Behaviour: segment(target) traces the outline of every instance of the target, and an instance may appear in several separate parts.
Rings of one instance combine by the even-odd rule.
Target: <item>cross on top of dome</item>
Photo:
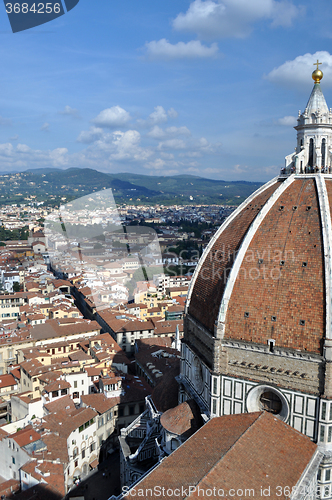
[[[312,65],[316,65],[316,70],[313,71],[312,76],[312,77],[315,82],[316,83],[320,83],[320,81],[323,77],[323,72],[319,69],[319,65],[323,64],[317,60],[317,62]]]

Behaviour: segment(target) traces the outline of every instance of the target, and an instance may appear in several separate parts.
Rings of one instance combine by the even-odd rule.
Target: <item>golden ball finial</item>
[[[320,82],[323,77],[323,72],[321,70],[317,69],[313,71],[312,76],[313,79],[315,83],[320,83]]]
[[[316,70],[313,71],[312,76],[313,79],[315,83],[320,83],[320,82],[323,77],[323,72],[319,69],[319,65],[323,63],[320,63],[317,58],[317,62],[313,64],[316,65]]]

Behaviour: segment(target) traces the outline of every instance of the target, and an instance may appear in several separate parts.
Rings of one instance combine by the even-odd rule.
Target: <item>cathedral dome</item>
[[[332,186],[332,175],[319,174],[292,175],[287,178],[275,178],[250,196],[219,229],[203,254],[192,281],[187,308],[187,313],[212,334],[227,339],[237,339],[265,345],[270,338],[277,346],[308,351],[321,355],[323,339],[330,334],[330,314],[331,260],[330,245],[332,241],[331,224]]]
[[[217,231],[204,251],[191,281],[185,312],[181,362],[179,402],[194,397],[206,418],[240,413],[262,411],[269,412],[317,442],[324,456],[322,466],[332,472],[332,222],[332,110],[328,110],[319,82],[315,82],[307,107],[299,116],[297,129],[297,146],[294,153],[288,155],[279,175],[260,188],[238,207]],[[319,485],[323,471],[317,478]]]
[[[297,147],[291,155],[286,156],[285,166],[279,175],[252,194],[221,226],[208,245],[196,269],[188,295],[186,339],[190,342],[190,321],[212,338],[241,340],[247,342],[297,350],[323,355],[323,349],[329,342],[332,346],[331,312],[332,264],[332,225],[331,216],[332,194],[332,113],[328,108],[319,82],[322,76],[317,61],[316,80],[305,110],[299,117],[297,127]],[[220,354],[212,342],[208,347],[206,338],[201,342],[195,333],[195,347],[197,352],[206,347],[209,352],[213,351],[215,360]]]

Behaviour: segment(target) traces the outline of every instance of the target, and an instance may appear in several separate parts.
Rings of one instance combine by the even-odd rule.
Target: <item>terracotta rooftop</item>
[[[28,426],[23,429],[9,436],[12,439],[19,445],[17,446],[23,447],[30,443],[32,443],[41,439],[41,435],[37,432],[30,426]]]
[[[31,377],[37,376],[37,375],[46,373],[47,372],[51,372],[60,368],[60,364],[56,362],[51,365],[44,365],[41,363],[36,359],[33,359],[29,361],[25,361],[21,363],[21,368],[25,370],[30,376]]]
[[[77,334],[77,335],[90,332],[97,330],[100,331],[101,327],[99,325],[96,321],[80,320],[80,322],[72,322],[64,321],[62,322],[56,319],[52,320],[48,320],[43,324],[36,325],[30,330],[31,336],[34,340],[39,340],[59,337],[73,335]],[[73,318],[74,320],[77,318]]]
[[[44,452],[35,452],[34,457],[38,459],[45,459],[54,461],[59,460],[63,464],[68,464],[68,458],[67,437],[60,436],[54,433],[47,433],[42,436],[43,443],[47,446],[47,454]]]
[[[65,380],[55,380],[55,381],[47,385],[42,390],[49,393],[53,391],[57,391],[63,389],[68,389],[71,387],[70,383]]]
[[[0,496],[3,498],[10,498],[11,494],[14,494],[20,490],[20,480],[11,479],[6,481],[5,481],[0,484]]]
[[[44,408],[50,413],[52,413],[60,410],[64,410],[69,412],[70,414],[76,408],[74,403],[70,396],[68,395],[59,398],[52,402],[44,405]]]
[[[160,422],[164,429],[174,434],[182,436],[188,437],[198,430],[203,424],[200,410],[196,402],[192,399],[182,403],[174,408],[168,410],[160,416]]]
[[[39,483],[32,487],[20,492],[15,494],[15,500],[62,500],[63,496],[60,492],[51,485],[44,483]]]
[[[66,438],[75,430],[87,422],[95,417],[97,413],[91,409],[87,408],[80,408],[69,412],[62,410],[52,413],[43,417],[44,423],[44,428],[48,429],[52,432],[58,432],[60,437]]]
[[[176,331],[176,326],[180,327],[179,328],[179,334],[183,333],[183,320],[168,320],[164,321],[154,321],[155,327],[155,335],[161,335],[165,334],[169,335],[171,333],[175,335]]]
[[[310,439],[267,412],[257,412],[213,418],[200,429],[135,486],[137,493],[141,488],[144,492],[151,487],[154,492],[154,486],[175,491],[178,487],[181,494],[168,496],[171,500],[188,498],[188,487],[193,486],[206,491],[211,488],[222,489],[225,493],[224,498],[239,500],[244,495],[229,495],[230,490],[254,490],[254,497],[259,496],[261,487],[272,489],[270,498],[286,500],[286,495],[276,496],[278,485],[283,490],[286,486],[292,488],[298,481],[318,448]],[[190,498],[200,498],[197,491],[191,494]],[[158,499],[157,495],[152,494],[149,498]],[[125,498],[133,498],[129,493]]]
[[[21,470],[26,473],[33,477],[40,482],[45,482],[61,493],[64,497],[65,493],[64,473],[62,464],[57,464],[47,461],[41,463],[37,463],[37,461],[31,461],[22,466]]]
[[[17,382],[12,374],[7,374],[3,375],[0,375],[0,388],[2,388],[14,386],[18,383]]]
[[[120,397],[112,398],[108,398],[102,393],[94,393],[96,394],[82,395],[81,399],[84,405],[84,406],[92,408],[100,414],[104,413],[115,406],[120,403]]]

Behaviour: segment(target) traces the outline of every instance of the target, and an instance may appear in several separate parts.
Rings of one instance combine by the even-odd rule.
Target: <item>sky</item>
[[[328,105],[332,107],[332,4],[327,0],[308,1],[266,0],[140,0],[80,0],[77,6],[59,18],[41,26],[17,33],[12,33],[4,4],[0,3],[0,173],[22,171],[33,168],[91,168],[108,173],[131,172],[148,175],[170,175],[187,174],[216,179],[258,181],[264,182],[275,176],[284,164],[284,157],[294,151],[296,140],[295,126],[299,110],[303,111],[313,86],[311,74],[318,58],[324,75],[321,86]]]

